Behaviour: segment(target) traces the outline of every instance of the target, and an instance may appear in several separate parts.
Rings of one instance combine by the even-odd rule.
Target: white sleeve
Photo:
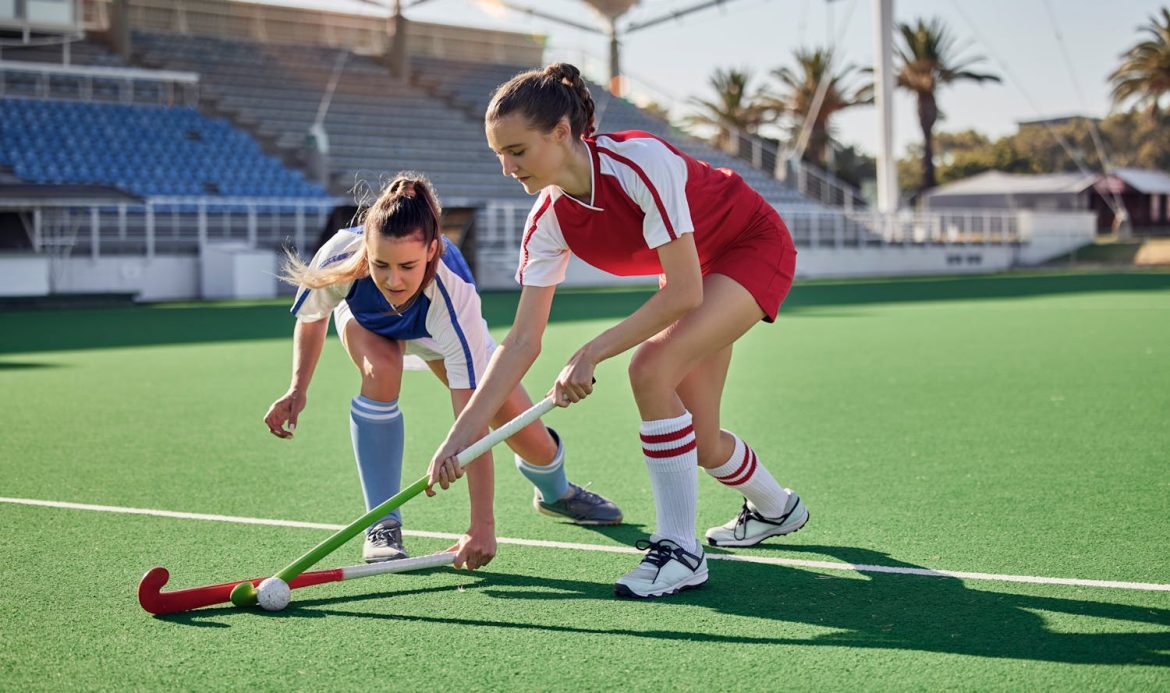
[[[553,194],[543,193],[526,221],[515,280],[523,286],[555,286],[564,280],[570,256],[570,250],[564,238],[555,214]]]
[[[299,287],[291,312],[299,321],[312,322],[327,318],[335,307],[346,297],[352,285],[351,281],[314,290],[304,286]],[[320,269],[335,265],[349,258],[361,243],[361,235],[344,230],[334,235],[315,255],[309,265],[310,269]]]
[[[612,158],[612,167],[623,188],[644,213],[643,234],[647,247],[654,249],[694,230],[686,189],[688,174],[686,161],[661,141],[650,138],[634,138],[620,142],[609,140],[598,144],[618,155]]]
[[[438,346],[438,350],[443,356],[449,389],[473,389],[478,386],[490,358],[493,343],[482,315],[480,297],[474,285],[450,271],[441,263],[431,286],[427,288],[430,304],[426,321],[427,330]]]

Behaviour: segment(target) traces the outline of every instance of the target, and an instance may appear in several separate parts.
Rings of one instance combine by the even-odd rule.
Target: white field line
[[[708,559],[841,571],[896,574],[1049,585],[1060,585],[1150,591],[1170,591],[1170,584],[1016,575],[877,565],[771,557],[722,554],[707,554]],[[0,503],[67,509],[243,524],[329,530],[334,531],[342,529],[344,525],[185,512],[17,498],[0,497]],[[497,543],[534,547],[628,554],[643,553],[632,547],[498,537]],[[404,530],[403,535],[427,538],[458,540],[460,534],[412,530]]]

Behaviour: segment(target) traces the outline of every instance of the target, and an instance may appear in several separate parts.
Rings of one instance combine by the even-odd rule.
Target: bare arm
[[[457,553],[454,563],[456,568],[464,567],[473,570],[489,563],[496,553],[495,529],[493,503],[494,489],[494,469],[492,453],[489,451],[478,458],[466,468],[470,501],[470,526],[463,538],[450,549]],[[458,416],[465,410],[475,391],[468,389],[455,389],[450,391],[454,415]],[[475,437],[480,438],[487,433],[487,426],[475,433]]]
[[[264,420],[271,433],[282,438],[293,438],[298,415],[304,408],[307,401],[307,391],[324,346],[328,329],[329,319],[325,318],[314,322],[298,321],[294,329],[291,383],[287,392],[272,404],[266,415]],[[287,431],[283,426],[288,421]]]
[[[428,471],[431,484],[439,483],[443,488],[463,474],[454,456],[476,440],[479,432],[486,430],[490,422],[540,353],[541,340],[547,324],[555,287],[523,287],[512,329],[496,349],[485,373],[467,404],[458,415],[455,423],[433,457]]]
[[[306,392],[316,368],[327,336],[329,320],[327,317],[318,321],[308,322],[298,320],[294,330],[293,349],[292,376],[290,390],[296,390],[302,393]]]
[[[485,430],[500,408],[540,354],[542,336],[547,324],[556,287],[523,287],[512,328],[495,351],[484,375],[466,407],[462,410],[439,452],[448,451],[441,457],[437,453],[431,465],[435,472],[435,460],[440,461],[453,456],[477,439],[477,432]],[[432,483],[440,480],[436,474],[432,479]]]
[[[703,297],[702,277],[697,253],[692,235],[688,233],[658,248],[658,253],[666,278],[666,284],[631,315],[596,337],[574,354],[558,378],[556,386],[557,403],[563,405],[580,400],[592,392],[593,372],[597,364],[644,342],[668,327],[702,303]]]

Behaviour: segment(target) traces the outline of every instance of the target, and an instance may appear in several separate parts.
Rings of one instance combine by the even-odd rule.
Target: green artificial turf
[[[84,689],[463,688],[474,690],[780,689],[803,686],[879,689],[1164,689],[1170,685],[1170,592],[1017,583],[712,561],[710,584],[666,601],[634,602],[613,599],[610,584],[637,560],[623,553],[503,544],[494,563],[473,575],[444,569],[307,588],[279,615],[224,606],[156,619],[139,609],[133,587],[147,567],[166,565],[177,588],[271,574],[327,536],[329,530],[260,526],[0,503],[0,689]],[[748,439],[776,478],[801,493],[813,514],[809,526],[791,537],[736,553],[749,556],[1064,578],[1170,583],[1170,274],[1153,272],[804,283],[795,288],[776,325],[760,325],[737,345],[724,402],[723,425]],[[345,525],[363,512],[346,423],[357,376],[334,337],[327,346],[294,440],[272,438],[260,419],[288,383],[291,322],[282,301],[0,313],[0,496]],[[615,500],[626,512],[625,526],[587,530],[533,513],[530,488],[497,447],[497,530],[500,537],[626,548],[653,530],[654,510],[638,442],[638,419],[620,357],[600,366],[595,396],[546,418],[566,439],[569,477]],[[646,290],[562,291],[540,359],[524,382],[539,396],[578,346],[646,300]],[[406,483],[420,476],[451,421],[449,397],[429,373],[410,373],[401,398],[407,433]],[[460,487],[403,506],[406,529],[458,534],[467,524],[466,492]],[[704,476],[700,481],[699,532],[734,515],[740,498]],[[487,294],[484,310],[493,326],[506,327],[516,295]],[[319,567],[356,564],[360,547],[355,539]],[[414,554],[444,549],[448,540],[407,535]]]

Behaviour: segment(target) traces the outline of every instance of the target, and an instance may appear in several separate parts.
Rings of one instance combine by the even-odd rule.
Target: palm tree
[[[970,68],[985,58],[981,56],[966,57],[958,55],[962,49],[956,47],[954,37],[940,19],[920,20],[915,24],[901,23],[899,27],[902,43],[895,48],[900,65],[897,77],[898,86],[916,93],[918,116],[924,139],[922,162],[922,183],[924,189],[935,186],[933,129],[941,114],[937,106],[936,95],[941,86],[964,80],[978,82],[1001,82],[999,77],[989,73],[974,72]]]
[[[787,117],[795,134],[800,132],[812,112],[818,89],[823,79],[829,74],[831,54],[828,50],[820,48],[804,48],[794,51],[796,67],[784,66],[771,71],[770,75],[780,83],[781,92],[772,95],[763,101],[764,106],[778,118]],[[811,131],[803,158],[819,166],[824,167],[825,154],[831,137],[830,122],[833,115],[844,109],[873,102],[873,84],[864,84],[858,87],[850,83],[858,68],[851,63],[833,70],[819,108],[812,116]]]
[[[758,94],[751,91],[752,74],[749,70],[730,69],[717,69],[707,81],[717,96],[713,99],[690,98],[688,102],[697,107],[697,111],[684,117],[683,121],[686,126],[712,127],[717,130],[714,145],[726,151],[731,148],[732,132],[736,130],[754,134],[763,120],[764,112],[759,103]]]
[[[1156,15],[1150,18],[1149,24],[1140,28],[1151,35],[1150,39],[1137,43],[1121,56],[1123,61],[1109,77],[1113,85],[1112,95],[1115,104],[1119,105],[1132,98],[1138,107],[1147,106],[1152,121],[1157,121],[1159,110],[1159,100],[1170,91],[1170,9],[1163,7],[1161,11],[1161,23]]]

